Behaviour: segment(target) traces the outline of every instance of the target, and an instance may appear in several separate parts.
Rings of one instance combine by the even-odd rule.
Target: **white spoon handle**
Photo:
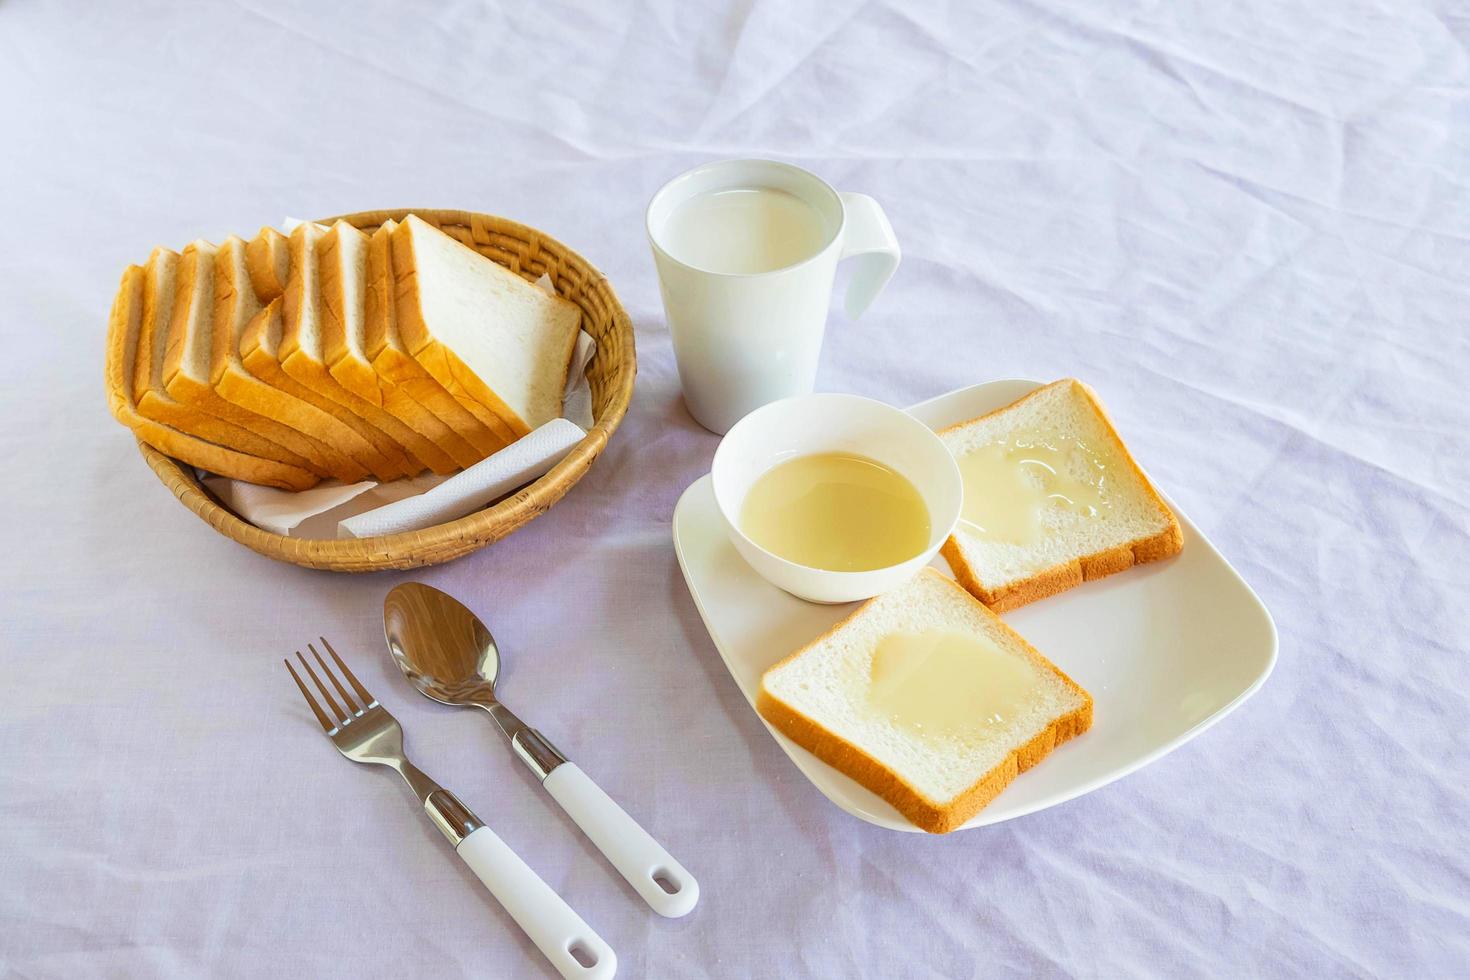
[[[542,785],[654,911],[666,917],[681,917],[692,910],[699,897],[698,882],[664,848],[574,763],[564,761],[547,775]]]

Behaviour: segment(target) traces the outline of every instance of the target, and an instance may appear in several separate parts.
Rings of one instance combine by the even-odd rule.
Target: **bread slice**
[[[246,244],[233,235],[222,242],[216,253],[210,383],[217,398],[270,421],[274,425],[311,436],[319,471],[348,483],[364,479],[377,458],[371,445],[362,436],[323,411],[256,378],[247,371],[240,356],[240,336],[261,308],[247,275]]]
[[[249,375],[335,419],[340,426],[352,432],[370,448],[370,454],[363,464],[382,482],[422,472],[422,464],[410,459],[401,446],[380,430],[371,425],[342,404],[301,383],[282,368],[280,361],[281,340],[284,332],[283,299],[277,298],[264,306],[245,326],[240,336],[239,348],[242,366]]]
[[[945,833],[960,827],[998,795],[1021,772],[1037,764],[1059,744],[1086,731],[1092,723],[1092,697],[957,584],[928,567],[906,585],[867,602],[825,634],[764,672],[756,706],[768,722],[807,750],[891,803],[906,819],[929,833]],[[1005,718],[956,731],[924,732],[897,722],[871,703],[875,656],[886,639],[900,633],[922,635],[938,631],[987,642],[1026,692]]]
[[[156,249],[145,268],[144,308],[135,363],[134,386],[136,410],[142,417],[245,454],[284,463],[299,469],[311,469],[304,459],[262,436],[177,399],[167,390],[165,368],[170,337],[187,334],[187,321],[198,300],[195,291],[201,281],[196,272],[201,262],[212,263],[214,247],[199,241],[185,249],[183,256],[165,249]],[[181,321],[176,330],[174,320]]]
[[[247,267],[253,290],[263,305],[284,294],[289,272],[289,251],[287,238],[275,229],[267,226],[262,228],[255,238],[248,243],[246,251]]]
[[[412,214],[392,234],[397,324],[405,347],[462,405],[495,432],[508,427],[516,438],[560,415],[568,368],[580,323],[580,308],[564,299],[551,295]]]
[[[243,428],[292,453],[315,473],[351,480],[360,479],[366,472],[338,451],[313,439],[310,435],[226,399],[216,392],[213,380],[223,372],[236,339],[235,325],[227,318],[216,319],[219,260],[225,251],[204,243],[189,246],[181,257],[174,314],[171,321],[163,374],[165,388],[174,399]]]
[[[320,327],[324,357],[334,378],[347,390],[378,407],[435,445],[460,468],[471,466],[483,458],[472,446],[399,387],[379,375],[366,353],[365,343],[369,237],[347,222],[338,221],[322,236],[317,245],[320,286]]]
[[[197,438],[137,414],[134,396],[134,368],[143,349],[140,343],[147,306],[148,277],[142,268],[132,264],[125,270],[110,314],[105,363],[106,383],[110,410],[117,420],[131,429],[137,439],[188,464],[224,476],[293,491],[307,489],[318,483],[318,477],[305,469],[245,455],[220,445]],[[171,274],[163,278],[171,286]]]
[[[1065,379],[1035,390],[1007,407],[941,431],[939,436],[957,457],[1003,444],[1040,437],[1057,441],[1070,454],[1060,458],[1074,476],[1092,472],[1102,473],[1104,503],[1094,515],[1072,508],[1050,505],[1037,510],[1040,530],[1035,540],[1007,540],[963,521],[940,550],[962,586],[997,612],[1012,609],[1133,566],[1173,556],[1182,549],[1183,537],[1179,522],[1134,461],[1091,389],[1077,380]],[[1024,477],[1042,494],[1046,488],[1029,477]],[[967,512],[984,505],[967,502]]]
[[[317,242],[323,233],[317,225],[303,224],[294,229],[290,237],[290,271],[281,309],[283,329],[279,350],[280,362],[283,369],[301,384],[336,402],[387,435],[405,451],[410,462],[416,464],[415,474],[426,466],[438,473],[453,473],[457,468],[452,459],[423,437],[381,409],[350,392],[333,377],[325,360],[321,324]]]
[[[391,236],[398,223],[390,219],[382,224],[370,238],[368,246],[364,339],[364,354],[380,377],[401,389],[471,445],[480,457],[487,456],[508,445],[508,437],[495,432],[478,420],[414,359],[402,343],[396,320],[391,244]]]

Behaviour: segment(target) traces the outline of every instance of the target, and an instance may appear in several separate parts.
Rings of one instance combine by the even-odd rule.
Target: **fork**
[[[320,725],[343,756],[355,762],[391,767],[405,780],[435,824],[455,848],[457,853],[564,978],[606,980],[616,973],[616,953],[521,858],[452,794],[415,767],[404,754],[402,726],[360,683],[324,636],[319,639],[351,689],[351,694],[312,643],[307,647],[342,701],[341,706],[299,650],[295,654],[331,712],[325,712],[288,659],[283,660]]]

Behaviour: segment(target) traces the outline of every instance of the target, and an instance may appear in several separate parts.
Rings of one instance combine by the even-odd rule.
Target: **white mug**
[[[841,193],[810,172],[788,164],[765,160],[735,160],[705,164],[672,179],[655,194],[646,211],[646,229],[655,261],[686,404],[693,417],[707,429],[721,434],[752,410],[778,399],[812,392],[837,262],[850,257],[858,258],[846,295],[846,315],[856,319],[885,286],[899,264],[901,253],[887,217],[876,201],[863,194]],[[768,272],[742,273],[695,267],[670,251],[664,232],[675,210],[695,197],[735,189],[770,189],[787,192],[812,208],[824,223],[825,243],[795,263]]]

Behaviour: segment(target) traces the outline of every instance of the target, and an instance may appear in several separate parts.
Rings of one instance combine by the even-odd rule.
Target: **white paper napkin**
[[[306,491],[292,492],[200,472],[201,481],[224,505],[249,522],[268,531],[294,538],[334,538],[364,537],[419,529],[464,516],[548,473],[583,437],[593,424],[590,387],[584,373],[596,349],[595,340],[584,331],[579,333],[564,393],[562,418],[550,421],[504,449],[461,472],[447,477],[431,474],[380,484],[370,480],[347,485],[329,479]],[[547,275],[536,283],[551,294],[555,289]],[[287,218],[286,227],[299,223]]]
[[[506,448],[428,490],[339,521],[339,537],[368,537],[419,529],[462,517],[521,487],[544,474],[587,434],[583,428],[562,417],[548,422]]]

